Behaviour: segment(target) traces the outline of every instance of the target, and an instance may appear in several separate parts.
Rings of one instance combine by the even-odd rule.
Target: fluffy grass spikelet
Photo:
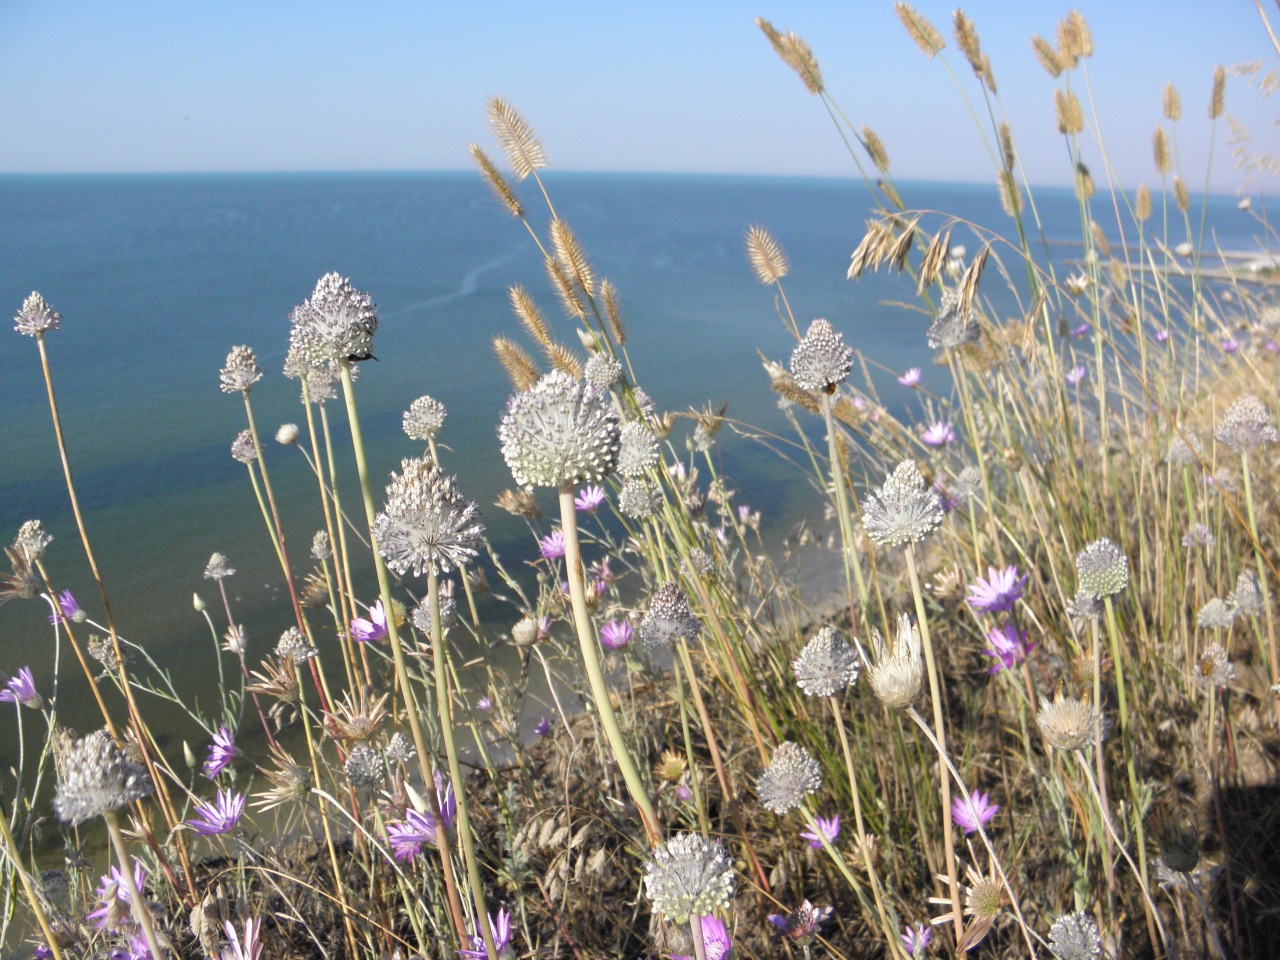
[[[487,116],[492,129],[499,141],[518,180],[524,180],[538,169],[545,168],[547,164],[542,145],[527,122],[506,99],[495,95],[487,101]]]
[[[888,173],[890,163],[886,149],[877,134],[870,127],[863,125],[861,132],[861,137],[863,146],[876,169],[883,173]]]
[[[821,72],[811,49],[803,39],[793,32],[782,34],[777,31],[769,21],[763,18],[757,18],[756,23],[781,59],[796,72],[808,90],[815,95],[822,94],[824,87]]]
[[[1175,175],[1174,180],[1174,190],[1175,202],[1180,212],[1185,213],[1188,211],[1190,202],[1189,192],[1184,182],[1180,176]]]
[[[1208,115],[1211,120],[1217,120],[1223,112],[1226,74],[1222,65],[1214,68],[1210,102]]]
[[[496,337],[493,342],[494,352],[507,374],[515,390],[522,391],[530,389],[538,380],[541,375],[531,357],[515,342],[503,337]]]
[[[1170,172],[1170,163],[1167,137],[1163,127],[1157,126],[1153,135],[1153,159],[1157,172],[1163,176]]]
[[[1083,115],[1081,106],[1078,99],[1072,91],[1056,88],[1054,94],[1055,116],[1059,133],[1066,135],[1078,135],[1083,129]]]
[[[1164,118],[1174,123],[1181,119],[1182,112],[1182,106],[1180,97],[1174,84],[1170,81],[1164,88],[1162,96],[1162,107]]]
[[[473,142],[469,147],[470,152],[480,170],[483,177],[490,187],[500,204],[513,216],[519,218],[524,216],[524,208],[514,190],[483,149]]]
[[[945,40],[936,28],[910,4],[898,0],[894,5],[894,11],[910,38],[927,57],[932,58],[945,47]]]
[[[767,286],[776,283],[789,273],[789,264],[784,250],[772,235],[762,226],[753,225],[747,230],[746,245],[749,260],[758,280]]]
[[[545,259],[544,264],[549,280],[561,303],[562,308],[567,315],[577,319],[584,319],[586,315],[585,305],[579,293],[579,289],[560,262],[553,257],[549,256]]]
[[[656,847],[645,865],[645,883],[646,893],[656,912],[676,923],[687,923],[690,914],[705,915],[728,906],[734,891],[735,883],[732,863],[719,840],[708,840],[693,833],[682,833]]]
[[[775,814],[784,815],[802,804],[805,796],[821,788],[822,782],[820,766],[804,747],[786,740],[778,746],[769,765],[756,781],[757,794],[763,806]]]
[[[477,521],[478,509],[475,503],[464,498],[459,491],[455,479],[425,458],[403,460],[401,475],[393,475],[387,489],[384,509],[375,519],[372,530],[380,553],[392,570],[402,575],[411,570],[415,576],[421,576],[427,569],[442,574],[473,561],[483,526]]]
[[[563,270],[581,289],[587,297],[593,297],[595,288],[594,273],[582,247],[573,231],[566,222],[557,217],[550,224],[550,235],[556,256]]]
[[[508,291],[508,299],[517,318],[532,338],[545,348],[552,342],[548,324],[544,315],[526,288],[520,284],[513,284]]]
[[[1051,43],[1039,35],[1033,35],[1031,42],[1031,47],[1037,60],[1045,71],[1052,77],[1056,78],[1060,76],[1065,66]]]
[[[618,346],[624,345],[626,341],[626,331],[621,316],[616,288],[608,279],[602,279],[600,286],[601,299],[605,310],[605,319],[608,325],[610,333]]]
[[[568,346],[560,343],[552,342],[544,348],[544,353],[553,368],[575,379],[583,378],[585,371],[584,365],[580,357]]]
[[[498,428],[503,455],[517,483],[523,486],[559,487],[565,484],[598,483],[613,472],[617,462],[620,442],[620,425],[617,415],[611,410],[607,393],[589,388],[584,382],[557,370],[541,378],[530,388],[511,397]]]

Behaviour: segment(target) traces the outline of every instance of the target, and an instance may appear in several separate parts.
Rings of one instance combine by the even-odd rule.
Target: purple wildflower
[[[908,926],[904,927],[901,939],[905,949],[911,957],[917,958],[923,955],[930,942],[932,934],[932,928],[924,923],[915,928]]]
[[[54,956],[52,949],[47,944],[39,944],[34,947],[33,957],[37,960],[47,960]]]
[[[116,948],[107,952],[107,960],[154,960],[152,953],[144,935],[140,933],[135,933],[129,936],[128,948]]]
[[[1263,348],[1275,354],[1280,355],[1280,341],[1273,339],[1269,339],[1263,346]]]
[[[1025,660],[1027,654],[1035,644],[1027,642],[1027,634],[1025,630],[1020,631],[1011,624],[1006,624],[989,631],[987,635],[989,646],[983,651],[984,655],[994,658],[997,662],[989,668],[988,673],[994,675],[1002,670],[1011,669]]]
[[[948,513],[962,506],[963,502],[952,495],[940,479],[934,482],[933,487],[934,492],[937,494],[939,503],[944,513]]]
[[[539,618],[537,638],[540,641],[545,639],[548,635],[551,622],[549,617],[544,616]],[[568,594],[567,583],[564,584],[566,597]]]
[[[538,543],[541,556],[545,559],[565,557],[565,543],[563,530],[557,529],[546,537],[539,539]]]
[[[807,828],[800,833],[801,837],[809,841],[808,846],[812,849],[823,849],[823,837],[828,844],[834,844],[840,833],[840,819],[838,814],[830,818],[815,817],[816,832],[813,828]]]
[[[99,905],[96,909],[88,914],[86,919],[95,921],[96,928],[100,930],[107,928],[113,913],[128,919],[130,915],[128,907],[130,903],[129,888],[120,869],[116,866],[110,866],[108,874],[102,875],[96,891]],[[139,891],[143,891],[146,875],[146,871],[142,862],[135,859],[132,873],[135,886]],[[126,908],[122,910],[113,907],[113,902],[117,902]]]
[[[776,927],[779,935],[800,946],[808,946],[816,936],[819,928],[831,917],[834,910],[830,907],[815,907],[806,899],[802,904],[788,915],[776,914],[769,914],[767,920]]]
[[[210,804],[197,802],[196,809],[198,816],[185,822],[198,834],[207,836],[227,833],[234,827],[244,812],[245,797],[229,789],[220,789],[217,795],[216,801]]]
[[[912,367],[905,371],[903,375],[897,378],[898,382],[902,385],[908,387],[915,387],[920,383],[922,375],[922,369],[917,367]]]
[[[597,485],[588,485],[583,487],[575,498],[575,507],[578,511],[582,511],[594,514],[605,501],[606,497],[604,489]]]
[[[237,934],[234,926],[229,920],[225,924],[225,928],[228,944],[221,952],[219,960],[257,960],[261,957],[262,949],[259,939],[261,920],[257,918],[245,919],[243,940]]]
[[[999,809],[998,805],[990,803],[988,794],[974,790],[969,797],[960,796],[953,799],[951,813],[953,821],[966,834],[976,832],[993,818]]]
[[[208,757],[203,767],[203,771],[206,777],[213,778],[229,765],[235,754],[236,750],[232,732],[224,725],[213,735],[213,740],[208,749]]]
[[[421,852],[423,844],[436,842],[436,824],[434,816],[429,812],[421,812],[411,809],[406,812],[405,821],[395,821],[388,823],[386,829],[387,837],[395,859],[404,862],[410,861]]]
[[[1077,385],[1083,380],[1087,372],[1087,368],[1082,365],[1078,365],[1066,373],[1064,379],[1070,385]]]
[[[625,619],[620,619],[605,623],[600,630],[599,638],[602,646],[610,650],[617,650],[626,647],[630,641],[633,633],[633,629],[630,623]]]
[[[551,731],[551,724],[545,715],[540,717],[540,718],[534,729],[534,734],[540,737],[545,736]]]
[[[43,700],[35,687],[33,676],[29,667],[19,668],[18,674],[7,681],[3,690],[0,690],[0,701],[17,703],[37,709],[43,704]]]
[[[58,611],[51,613],[48,621],[55,626],[63,617],[68,621],[80,623],[87,619],[87,615],[79,606],[70,590],[64,590],[57,598]]]
[[[479,697],[475,704],[475,709],[481,712],[490,712],[493,708],[493,703],[490,697],[486,695]]]
[[[1224,353],[1233,354],[1237,352],[1239,348],[1239,343],[1233,338],[1228,337],[1222,341],[1220,345]]]
[[[722,920],[711,914],[700,917],[706,960],[723,960],[729,955],[732,945],[732,941]],[[669,955],[670,960],[692,960],[691,956],[683,955]]]
[[[683,802],[690,802],[693,798],[693,794],[689,787],[682,783],[676,785],[675,792],[677,799]]]
[[[980,577],[976,582],[968,586],[967,602],[977,613],[991,613],[1007,611],[1021,598],[1028,579],[1028,575],[1019,576],[1017,567],[1012,565],[999,570],[993,567],[988,567],[988,576],[985,580]]]
[[[1171,333],[1167,328],[1156,333],[1155,336],[1156,341],[1163,344],[1169,340]]]
[[[489,915],[487,919],[499,960],[508,960],[514,956],[514,951],[511,946],[512,931],[510,923],[510,912],[500,909],[497,916]],[[460,949],[456,951],[457,955],[475,960],[486,960],[487,956],[482,935],[477,934],[470,937],[472,949]]]
[[[1082,338],[1087,335],[1090,325],[1086,322],[1070,330],[1070,335],[1074,338]]]
[[[927,446],[940,447],[955,442],[956,434],[950,422],[939,422],[931,425],[925,430],[922,436],[922,440]]]
[[[359,643],[381,640],[388,636],[388,630],[386,613],[380,599],[369,606],[369,619],[357,617],[352,619],[350,632],[352,640]]]

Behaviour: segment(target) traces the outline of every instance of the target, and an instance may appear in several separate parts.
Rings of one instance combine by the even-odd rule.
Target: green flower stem
[[[574,484],[566,483],[559,488],[559,500],[565,545],[565,563],[577,636],[593,699],[612,752],[631,796],[638,809],[650,845],[656,845],[661,840],[660,823],[620,729],[609,697],[585,600],[585,588],[576,520],[575,493]]]
[[[1249,453],[1245,450],[1242,454],[1242,474],[1248,521],[1257,563],[1257,574],[1266,614],[1269,653],[1272,685],[1280,681],[1280,660],[1277,653],[1277,638],[1267,575],[1267,561],[1264,555],[1258,533],[1252,489]],[[1277,699],[1277,716],[1280,717],[1280,699]]]
[[[1100,635],[1097,619],[1091,621],[1091,630],[1093,645],[1092,663],[1093,669],[1093,702],[1097,708],[1101,710],[1102,698],[1102,659]],[[1094,743],[1098,782],[1100,786],[1100,795],[1104,804],[1108,802],[1105,756],[1102,750],[1102,724],[1098,723],[1094,729]],[[1103,862],[1109,897],[1113,897],[1115,892],[1115,878],[1110,835],[1104,829],[1102,832]]]
[[[410,682],[396,620],[392,614],[390,582],[387,570],[372,534],[376,513],[369,480],[367,463],[349,363],[340,363],[341,380],[356,464],[382,603],[387,613],[388,637],[392,650],[396,682],[401,694],[423,777],[429,780],[432,767]],[[459,944],[470,943],[450,857],[448,841],[443,831],[437,831],[437,848],[441,862],[455,935]],[[425,792],[431,800],[433,811],[440,822],[434,791],[428,787]]]
[[[677,706],[680,718],[683,740],[695,807],[697,813],[700,832],[710,836],[711,830],[703,799],[701,786],[694,755],[688,717],[688,705],[685,698],[682,663],[676,662],[673,671],[675,677]]]
[[[827,391],[822,391],[822,407],[827,434],[830,466],[834,489],[834,496],[842,538],[844,568],[848,595],[853,596],[853,579],[856,578],[858,599],[865,618],[869,595],[857,551],[856,541],[845,483],[832,410],[832,394]]]
[[[5,845],[5,852],[11,861],[18,876],[28,901],[35,915],[42,932],[55,960],[62,960],[62,953],[48,920],[32,881],[23,863],[20,852],[11,833],[7,817],[0,811],[0,833]]]
[[[1108,632],[1116,678],[1117,693],[1121,724],[1121,735],[1130,790],[1130,801],[1133,812],[1142,882],[1145,887],[1148,878],[1145,845],[1145,832],[1143,824],[1143,812],[1139,806],[1140,799],[1136,768],[1135,751],[1127,706],[1127,697],[1118,627],[1112,597],[1107,595],[1104,599],[1107,616]]]
[[[149,949],[153,957],[163,957],[159,944],[150,910],[137,887],[134,878],[129,856],[115,811],[107,810],[102,814],[120,865],[120,875],[129,894],[132,915],[141,927]]]
[[[691,936],[693,942],[694,952],[696,960],[707,960],[705,947],[704,936],[701,917],[696,912],[692,912],[689,917]]]

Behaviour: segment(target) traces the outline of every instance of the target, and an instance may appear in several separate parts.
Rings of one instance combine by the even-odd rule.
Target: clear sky
[[[820,103],[777,58],[752,21],[759,14],[804,37],[817,55],[829,89],[850,119],[879,133],[899,179],[991,180],[992,164],[943,62],[926,60],[904,33],[888,0],[656,0],[516,3],[431,0],[113,0],[0,0],[0,172],[466,169],[470,140],[495,149],[484,120],[484,100],[493,93],[507,96],[537,129],[555,169],[845,175],[852,167]],[[1178,87],[1185,111],[1176,138],[1183,170],[1193,189],[1204,185],[1209,125],[1206,116],[1213,66],[1278,61],[1251,0],[1080,0],[1096,45],[1087,73],[1109,156],[1125,185],[1156,180],[1150,148],[1166,81]],[[1037,64],[1027,42],[1037,32],[1049,37],[1068,6],[1037,0],[975,0],[964,7],[976,24],[1029,177],[1036,183],[1067,183],[1070,175],[1051,106],[1054,82]],[[1280,151],[1273,122],[1280,106],[1235,78],[1227,84],[1226,113],[1245,122],[1261,151]],[[915,6],[949,38],[945,59],[981,111],[980,89],[950,37],[951,0],[920,0]],[[1215,189],[1233,191],[1244,178],[1231,170],[1226,126],[1220,124],[1212,178]],[[1092,144],[1085,156],[1101,184],[1101,152]]]

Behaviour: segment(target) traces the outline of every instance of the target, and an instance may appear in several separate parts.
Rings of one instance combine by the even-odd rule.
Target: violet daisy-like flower
[[[226,921],[224,927],[229,944],[221,950],[218,960],[260,960],[262,949],[260,938],[261,919],[257,918],[249,918],[244,921],[244,938],[238,936],[232,921]]]
[[[480,697],[475,704],[475,709],[481,712],[490,712],[493,708],[493,703],[490,697],[486,695]]]
[[[713,914],[709,914],[701,918],[702,937],[706,960],[726,960],[732,948],[732,940],[723,922]],[[674,955],[669,955],[669,960],[694,960],[690,955]]]
[[[951,813],[953,821],[966,834],[976,832],[991,821],[999,809],[999,805],[990,803],[988,794],[974,790],[968,797],[960,796],[953,799]]]
[[[799,806],[807,795],[820,789],[822,781],[820,766],[804,747],[786,740],[778,746],[769,765],[756,781],[756,791],[762,805],[775,814],[785,814]]]
[[[1238,352],[1240,346],[1238,341],[1233,338],[1228,337],[1221,341],[1220,346],[1223,352],[1230,354]]]
[[[21,667],[17,674],[6,681],[4,689],[0,691],[0,702],[12,702],[36,709],[40,708],[43,704],[43,699],[36,689],[32,673],[29,667]]]
[[[228,788],[219,790],[213,803],[196,802],[196,816],[186,822],[196,833],[206,836],[224,834],[232,830],[243,814],[245,803],[244,796]]]
[[[424,844],[437,842],[435,818],[431,813],[408,809],[404,821],[388,822],[386,829],[387,839],[391,847],[395,859],[404,862],[410,861],[420,853]]]
[[[540,717],[538,722],[535,726],[533,731],[536,736],[541,737],[546,736],[551,730],[551,723],[545,715]]]
[[[968,586],[968,595],[966,601],[972,609],[980,613],[992,613],[1009,611],[1021,597],[1028,580],[1028,575],[1024,574],[1020,576],[1017,566],[1012,565],[1001,569],[988,566],[988,575],[986,579],[979,577],[976,582]]]
[[[921,368],[917,367],[913,367],[906,370],[903,375],[897,378],[898,382],[905,387],[915,387],[921,382],[922,374]]]
[[[803,903],[788,915],[771,914],[766,918],[776,929],[779,936],[794,943],[798,946],[807,947],[816,937],[820,928],[833,915],[833,907],[815,907],[806,899]]]
[[[921,540],[941,524],[944,515],[938,496],[926,483],[914,461],[907,460],[900,463],[879,489],[869,494],[862,503],[864,530],[873,541],[886,545],[898,545]]]
[[[580,490],[574,501],[576,510],[594,514],[605,501],[606,494],[603,488],[597,485],[587,485]]]
[[[221,391],[227,393],[237,393],[248,394],[256,382],[261,379],[264,373],[257,363],[255,353],[249,346],[242,345],[233,347],[227,356],[224,366],[220,371]]]
[[[645,865],[645,889],[655,911],[673,922],[684,923],[691,914],[705,915],[728,906],[734,890],[735,880],[732,863],[719,840],[709,840],[692,833],[681,833],[655,847]]]
[[[555,529],[549,535],[538,540],[540,556],[545,559],[551,559],[564,557],[566,548],[563,530]]]
[[[1280,438],[1280,433],[1272,423],[1266,407],[1255,395],[1245,395],[1236,400],[1229,408],[1214,432],[1215,438],[1235,452],[1246,453],[1267,444],[1276,443]]]
[[[502,452],[515,480],[519,485],[558,487],[568,484],[597,483],[612,473],[617,463],[620,439],[619,419],[610,406],[608,393],[591,388],[583,382],[560,371],[554,371],[539,379],[533,387],[511,397],[498,428]]]
[[[32,292],[24,301],[18,313],[14,319],[16,331],[23,335],[37,337],[60,328],[62,318],[59,312],[52,309],[38,292]]]
[[[1163,344],[1168,341],[1171,335],[1171,330],[1166,329],[1156,332],[1155,337],[1156,341]]]
[[[805,335],[794,349],[790,358],[789,366],[794,382],[804,390],[829,391],[848,378],[852,370],[853,350],[846,345],[841,334],[834,330],[827,320],[820,318],[812,321]]]
[[[378,551],[393,571],[402,575],[411,570],[415,576],[422,576],[427,569],[444,574],[475,559],[483,525],[475,521],[479,510],[474,502],[465,499],[459,491],[455,479],[427,459],[403,459],[401,475],[394,475],[386,490],[386,501],[382,512],[376,517],[372,530]]]
[[[331,362],[344,363],[367,359],[372,356],[372,339],[378,324],[376,306],[368,294],[355,289],[348,280],[335,273],[328,273],[318,281],[311,296],[291,311],[290,349],[313,367]]]
[[[792,663],[792,670],[801,689],[808,696],[832,696],[854,683],[859,675],[858,655],[853,645],[839,635],[834,627],[827,626],[821,629],[809,641]]]
[[[213,736],[213,740],[208,749],[208,755],[203,767],[203,771],[206,777],[213,778],[230,764],[236,753],[233,732],[223,724]]]
[[[830,818],[826,818],[818,816],[814,818],[816,830],[811,827],[807,827],[800,833],[801,837],[806,839],[810,848],[815,850],[824,848],[823,837],[827,844],[834,844],[840,833],[840,819],[838,813]]]
[[[57,599],[58,611],[50,614],[49,623],[56,625],[63,616],[70,621],[79,623],[87,620],[87,614],[81,609],[70,590],[64,590],[59,594]]]
[[[498,960],[513,960],[515,952],[511,944],[512,932],[510,921],[510,913],[501,908],[496,916],[491,915],[487,917]],[[456,953],[471,960],[486,960],[487,956],[483,937],[479,933],[470,936],[471,949],[457,949]]]
[[[130,909],[131,895],[124,875],[118,866],[109,866],[108,874],[100,876],[100,881],[96,889],[98,906],[86,915],[86,919],[93,921],[97,930],[109,929],[114,930],[123,924],[128,925],[132,924]],[[134,859],[131,873],[134,885],[139,892],[144,890],[147,869],[141,861]]]
[[[425,395],[414,400],[402,417],[402,425],[405,433],[410,439],[426,441],[432,438],[442,427],[448,412],[443,404],[429,396]]]
[[[388,636],[387,615],[380,599],[374,602],[368,609],[369,619],[359,617],[353,618],[351,622],[350,633],[352,640],[359,643],[381,640]]]
[[[1087,368],[1082,365],[1077,365],[1067,372],[1064,376],[1066,383],[1073,386],[1079,384],[1084,378],[1087,372]]]
[[[988,670],[989,675],[993,675],[1007,669],[1011,669],[1025,660],[1027,654],[1035,644],[1028,642],[1026,630],[1018,630],[1013,624],[1004,624],[987,632],[988,646],[982,651],[985,656],[992,657],[996,661]]]
[[[104,729],[93,733],[70,745],[59,758],[60,783],[53,802],[54,810],[60,819],[74,826],[147,795],[152,790],[146,769],[132,762]]]
[[[930,425],[923,433],[921,438],[923,443],[928,446],[935,447],[945,446],[956,441],[957,437],[951,422],[939,422]]]
[[[646,647],[669,646],[681,639],[689,643],[695,642],[700,638],[701,622],[691,613],[687,598],[674,581],[668,581],[658,589],[651,600],[649,609],[639,626],[639,633]]]
[[[599,634],[600,644],[608,650],[617,650],[625,648],[630,642],[633,634],[633,629],[630,623],[625,618],[609,621],[602,625]]]
[[[907,953],[915,960],[923,956],[929,945],[932,934],[932,928],[926,924],[921,924],[917,927],[905,926],[901,935],[901,940]]]

